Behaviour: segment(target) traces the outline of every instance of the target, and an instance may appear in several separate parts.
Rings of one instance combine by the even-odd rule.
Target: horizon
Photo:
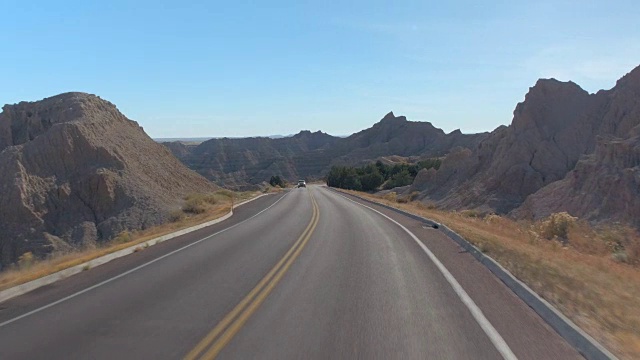
[[[300,134],[304,132],[312,132],[310,133],[320,132],[334,137],[343,138],[347,138],[359,132],[370,129],[372,127],[383,119],[383,116],[380,119],[373,123],[368,128],[361,129],[349,134],[332,134],[322,130],[321,129],[317,130],[301,129],[296,132],[285,135],[281,134],[259,135],[237,136],[216,136],[182,137],[153,137],[149,135],[154,141],[159,142],[188,141],[201,141],[203,142],[212,139],[232,139],[255,138],[262,138],[279,139],[292,137]],[[410,122],[428,122],[426,121],[415,121],[408,118],[406,120]],[[448,134],[461,129],[455,129],[444,133]],[[396,117],[405,116],[401,114],[396,114],[392,111],[391,111]],[[469,133],[461,132],[464,134],[479,134],[477,133]]]
[[[115,104],[123,114],[139,123],[152,138],[250,137],[297,133],[302,130],[321,131],[336,136],[349,135],[370,127],[390,111],[411,121],[429,122],[447,133],[459,128],[465,134],[484,132],[511,123],[514,108],[540,77],[573,82],[590,93],[612,88],[617,80],[640,64],[640,30],[634,23],[640,13],[635,1],[541,1],[530,5],[496,1],[489,4],[465,1],[443,4],[405,2],[393,4],[357,1],[346,5],[282,4],[259,5],[140,1],[134,4],[125,1],[97,4],[68,0],[64,4],[43,2],[29,3],[13,2],[6,12],[0,30],[6,56],[0,59],[0,68],[12,70],[4,73],[0,101],[4,104],[38,100],[64,92],[79,91],[95,94]]]

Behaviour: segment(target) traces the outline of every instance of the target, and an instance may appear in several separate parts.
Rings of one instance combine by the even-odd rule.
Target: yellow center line
[[[198,345],[185,356],[185,360],[192,360],[198,358],[208,347],[208,351],[201,356],[202,359],[211,359],[215,357],[242,327],[249,318],[257,309],[277,284],[298,256],[310,238],[317,225],[319,218],[319,210],[315,199],[310,192],[313,206],[313,212],[312,219],[303,232],[294,244],[283,257],[235,308],[225,316],[203,340],[198,343]]]

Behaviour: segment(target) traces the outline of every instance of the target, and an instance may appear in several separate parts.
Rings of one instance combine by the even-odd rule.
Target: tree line
[[[411,164],[404,163],[389,165],[383,163],[379,160],[361,167],[337,166],[333,166],[326,177],[326,181],[328,186],[360,191],[373,191],[381,188],[388,189],[411,184],[420,170],[434,168],[438,170],[441,164],[441,160],[437,158],[431,158]]]

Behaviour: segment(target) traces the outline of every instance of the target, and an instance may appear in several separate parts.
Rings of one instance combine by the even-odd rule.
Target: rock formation
[[[594,220],[622,219],[631,220],[640,213],[637,208],[639,203],[637,170],[639,165],[637,154],[637,134],[640,121],[640,68],[636,68],[617,82],[616,87],[590,95],[572,82],[561,82],[553,79],[539,80],[526,96],[524,102],[517,105],[511,125],[497,128],[474,148],[452,151],[444,160],[441,168],[429,177],[428,183],[423,176],[415,187],[424,189],[421,195],[447,209],[472,208],[524,217],[542,217],[552,212],[569,211],[572,215]]]
[[[187,193],[213,191],[216,187],[183,165],[164,147],[151,140],[136,122],[129,120],[117,110],[114,105],[93,95],[81,93],[66,93],[39,101],[4,106],[0,118],[0,241],[0,268],[14,262],[22,254],[29,251],[41,258],[47,254],[110,239],[123,230],[141,229],[163,222],[171,211],[180,207],[182,199]]]
[[[332,165],[355,165],[389,155],[410,156],[440,156],[446,154],[452,147],[459,146],[474,147],[487,134],[464,135],[459,130],[448,134],[426,122],[410,122],[403,116],[397,117],[391,112],[372,127],[345,138],[336,137],[320,132],[303,131],[291,137],[275,139],[268,138],[212,139],[195,146],[191,146],[178,143],[164,143],[168,148],[189,167],[211,180],[223,186],[243,188],[250,184],[257,184],[268,180],[273,175],[278,175],[290,181],[295,181],[300,178],[320,178],[326,174]]]
[[[526,199],[523,205],[513,211],[512,215],[522,218],[540,219],[556,212],[565,211],[588,220],[615,221],[630,224],[640,228],[640,127],[636,127],[634,131],[637,135],[627,139],[613,138],[600,138],[596,147],[595,153],[589,155],[580,160],[572,171],[563,179],[548,185]]]

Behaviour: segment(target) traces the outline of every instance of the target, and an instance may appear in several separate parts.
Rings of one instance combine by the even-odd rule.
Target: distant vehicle
[[[306,187],[306,183],[305,180],[299,180],[297,186],[297,188],[304,187]]]

